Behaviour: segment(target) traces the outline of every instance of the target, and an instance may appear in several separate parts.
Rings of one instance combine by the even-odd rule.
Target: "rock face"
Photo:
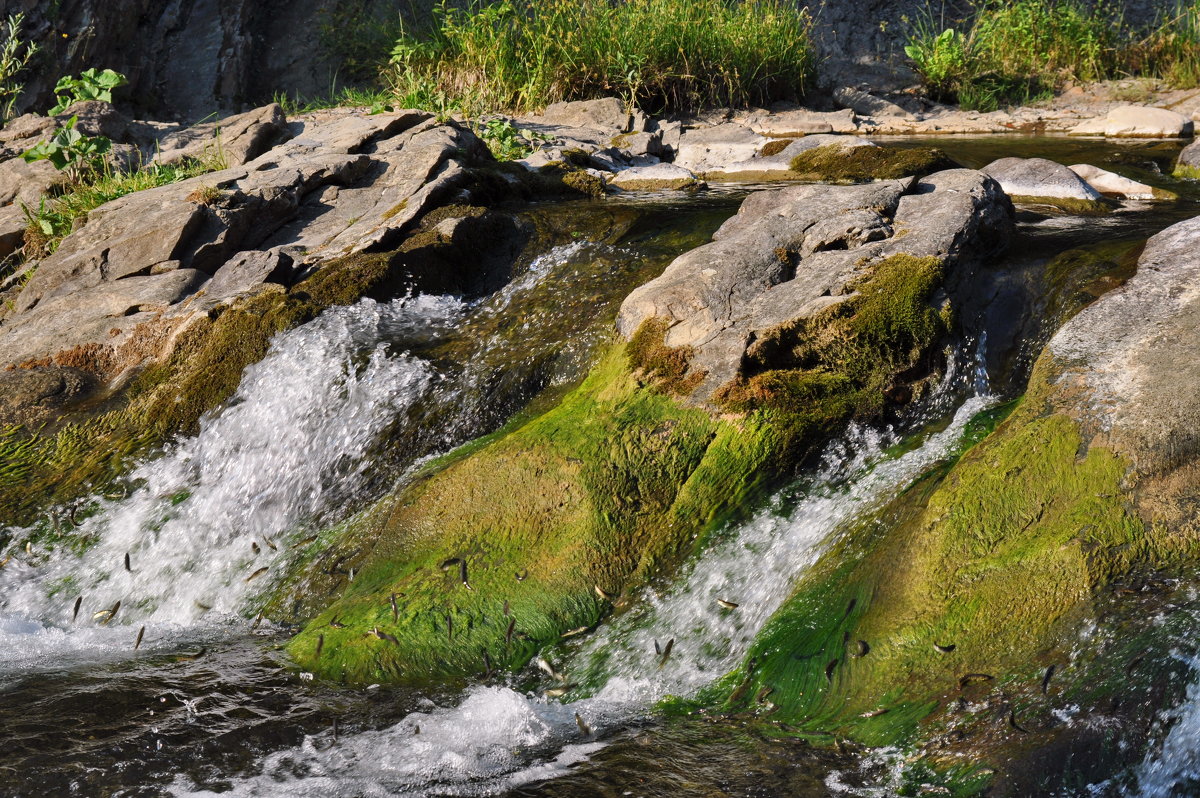
[[[1174,173],[1178,176],[1195,178],[1200,176],[1200,139],[1193,142],[1183,149],[1179,154]]]
[[[1193,123],[1191,119],[1171,110],[1147,106],[1135,106],[1131,105],[1114,108],[1104,117],[1084,122],[1070,130],[1070,135],[1102,135],[1106,137],[1145,138],[1189,138],[1193,132]]]
[[[985,166],[982,170],[998,182],[1006,193],[1014,197],[1061,199],[1096,201],[1101,199],[1101,194],[1070,169],[1050,160],[1038,158],[1019,158],[1011,157],[997,160]]]
[[[291,137],[283,110],[278,104],[271,104],[215,122],[204,123],[167,135],[158,142],[152,162],[165,164],[176,163],[186,159],[201,160],[211,152],[216,152],[229,167],[244,165],[276,145]]]
[[[690,370],[704,375],[692,398],[708,402],[720,388],[741,375],[749,360],[757,360],[763,369],[785,348],[780,339],[801,320],[851,298],[856,281],[871,273],[872,265],[897,255],[944,260],[948,286],[969,282],[969,273],[980,258],[1005,246],[1012,224],[1011,207],[998,184],[980,171],[949,170],[918,181],[907,179],[857,186],[804,185],[752,195],[714,237],[714,242],[678,257],[659,278],[635,290],[622,305],[617,328],[629,338],[645,323],[660,319],[665,325],[664,345],[691,352]]]
[[[178,329],[220,304],[262,290],[265,285],[287,286],[300,274],[310,274],[328,259],[396,248],[420,215],[451,198],[466,182],[468,161],[489,158],[475,135],[454,124],[439,124],[424,112],[404,111],[370,117],[343,115],[324,122],[297,124],[298,136],[246,164],[120,198],[91,212],[85,224],[64,240],[55,253],[40,263],[15,301],[15,312],[0,320],[0,367],[49,363],[81,365],[104,377],[169,351],[170,338],[161,335],[161,328]],[[253,116],[241,128],[239,152],[247,156],[282,132],[277,106]],[[144,335],[151,326],[160,329],[158,346],[147,348]]]

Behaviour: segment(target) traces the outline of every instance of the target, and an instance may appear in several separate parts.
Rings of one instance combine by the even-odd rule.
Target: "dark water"
[[[188,783],[221,793],[233,778],[255,774],[265,755],[305,743],[332,747],[339,736],[388,727],[429,700],[453,705],[454,693],[424,694],[399,689],[337,690],[302,680],[279,651],[289,632],[233,625],[181,633],[178,645],[146,656],[72,660],[0,671],[0,740],[6,741],[0,765],[0,795],[160,795],[181,775]],[[580,378],[598,349],[608,340],[618,304],[631,288],[657,275],[674,256],[700,244],[736,209],[746,187],[687,197],[591,201],[534,208],[529,214],[539,231],[537,250],[556,256],[538,263],[533,252],[514,266],[514,287],[477,302],[444,328],[394,330],[388,345],[435,363],[468,413],[426,403],[395,422],[373,475],[373,494],[381,493],[417,457],[461,443],[559,395]],[[513,789],[514,796],[827,796],[831,774],[852,787],[883,777],[861,769],[856,752],[816,750],[801,742],[752,733],[730,720],[694,718],[651,722],[625,729],[566,776]],[[1178,203],[1126,202],[1106,216],[1082,218],[1019,209],[1018,235],[1004,265],[1029,295],[1045,291],[1044,266],[1060,252],[1083,248],[1112,258],[1071,284],[1071,297],[1054,299],[1072,308],[1120,283],[1140,242],[1172,223],[1200,214],[1200,185],[1168,177],[1179,143],[1109,142],[1050,137],[1005,136],[891,140],[889,146],[937,146],[968,167],[1010,155],[1047,157],[1067,164],[1090,163],[1181,194]],[[1013,327],[1007,347],[998,342],[993,371],[1011,375],[1009,390],[1017,390],[1045,332]],[[1003,328],[994,318],[983,326]]]

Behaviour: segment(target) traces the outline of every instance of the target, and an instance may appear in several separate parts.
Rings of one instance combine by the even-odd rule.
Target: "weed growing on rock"
[[[0,30],[0,105],[0,122],[6,121],[13,116],[15,103],[24,87],[21,83],[16,82],[17,75],[22,72],[39,49],[36,43],[31,43],[21,39],[21,29],[24,22],[24,14],[15,14],[9,16]]]

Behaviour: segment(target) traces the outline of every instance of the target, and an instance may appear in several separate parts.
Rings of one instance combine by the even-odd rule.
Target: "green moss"
[[[695,351],[690,347],[667,347],[663,341],[669,328],[669,321],[659,318],[651,318],[642,323],[631,338],[627,350],[630,365],[654,383],[659,390],[678,395],[686,395],[695,389],[705,376],[704,372],[690,370],[689,362]]]
[[[904,149],[869,146],[847,147],[835,144],[818,147],[802,152],[793,158],[790,165],[791,170],[806,179],[824,182],[857,182],[881,179],[892,179],[909,176],[922,176],[957,166],[943,151],[932,148],[918,148]]]
[[[1071,198],[1039,197],[1019,195],[1013,195],[1009,198],[1015,204],[1030,206],[1034,206],[1038,209],[1060,214],[1083,216],[1102,216],[1111,213],[1117,205],[1108,199],[1092,200]]]
[[[865,276],[850,286],[854,292],[850,297],[812,316],[762,334],[748,352],[744,375],[721,387],[714,399],[724,407],[740,413],[763,408],[791,433],[795,446],[806,449],[816,437],[813,433],[853,418],[876,417],[889,401],[908,401],[924,389],[924,380],[937,370],[934,347],[947,330],[948,311],[930,304],[942,280],[943,264],[939,259],[896,255],[874,264]]]
[[[693,177],[682,177],[671,179],[628,179],[615,184],[615,187],[623,191],[641,191],[698,190],[704,187],[703,182]]]
[[[797,139],[793,138],[782,138],[780,139],[775,139],[764,144],[760,151],[761,157],[770,157],[778,154],[784,150]]]
[[[416,681],[482,672],[485,650],[494,668],[521,667],[538,648],[570,629],[593,626],[613,606],[595,588],[615,597],[638,585],[690,548],[696,533],[714,525],[751,500],[763,484],[761,474],[776,442],[767,427],[753,421],[737,426],[698,410],[684,409],[658,391],[642,388],[628,370],[624,347],[616,347],[577,389],[550,411],[463,454],[443,459],[402,492],[380,523],[360,530],[360,541],[381,540],[369,553],[344,567],[356,567],[355,581],[344,584],[342,597],[306,627],[288,647],[300,666],[328,677],[355,682],[387,680]],[[470,589],[461,583],[458,560],[465,560]],[[390,595],[398,595],[398,617],[393,620]],[[321,658],[314,656],[320,635],[324,639]],[[376,627],[397,642],[372,634]],[[515,621],[514,634],[506,635],[510,619]]]
[[[1174,177],[1182,179],[1200,180],[1200,167],[1198,167],[1182,164],[1177,164],[1172,173]]]

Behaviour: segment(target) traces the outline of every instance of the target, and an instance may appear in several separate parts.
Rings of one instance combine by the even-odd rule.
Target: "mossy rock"
[[[1177,178],[1181,179],[1196,180],[1200,180],[1200,167],[1191,166],[1183,164],[1177,164],[1174,169],[1172,175]]]
[[[818,400],[800,402],[793,393],[768,390],[756,377],[730,390],[724,415],[684,405],[678,399],[696,379],[686,349],[664,346],[662,320],[647,321],[628,344],[615,346],[573,393],[542,415],[446,456],[351,527],[323,562],[326,573],[342,571],[347,579],[331,588],[339,595],[288,647],[300,668],[347,682],[417,681],[474,675],[492,668],[520,668],[537,649],[569,631],[594,626],[625,597],[680,561],[722,522],[751,508],[849,418],[879,416],[903,373],[915,381],[933,371],[927,362],[946,332],[947,311],[930,303],[942,276],[942,261],[901,256],[881,261],[855,286],[856,294],[805,329],[780,330],[774,339],[775,355],[787,347],[795,360],[784,367],[776,357],[771,379],[821,385]]]
[[[1043,197],[1019,195],[1013,195],[1009,197],[1015,205],[1027,206],[1039,211],[1057,215],[1090,216],[1102,216],[1110,214],[1117,206],[1116,202],[1102,198],[1097,200],[1059,197]]]
[[[900,178],[910,176],[922,177],[935,172],[959,166],[941,150],[934,148],[894,148],[874,146],[843,146],[834,144],[813,148],[797,155],[790,161],[790,168],[797,178],[817,182],[848,183]]]

